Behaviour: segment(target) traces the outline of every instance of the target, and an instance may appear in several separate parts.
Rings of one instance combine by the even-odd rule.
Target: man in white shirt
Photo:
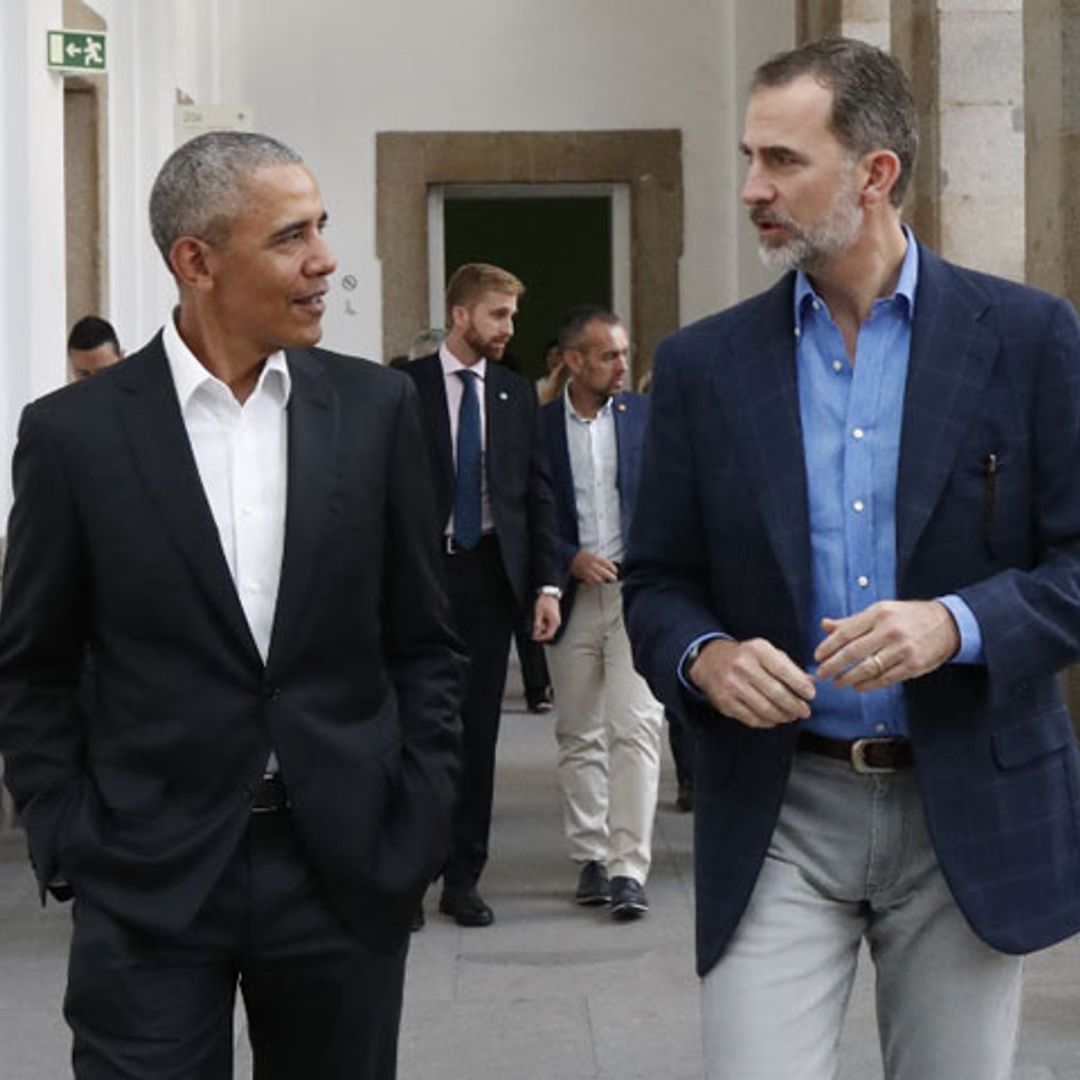
[[[570,312],[560,331],[560,350],[572,377],[562,395],[540,409],[559,515],[560,554],[567,582],[563,600],[564,621],[560,636],[547,648],[558,711],[556,730],[565,832],[572,858],[580,868],[575,901],[584,906],[608,904],[616,920],[636,919],[649,910],[644,888],[651,861],[651,839],[658,787],[662,709],[634,668],[622,613],[620,569],[637,494],[638,468],[648,413],[647,398],[621,389],[629,369],[629,340],[619,318],[603,308],[585,307]]]
[[[444,856],[458,767],[461,658],[442,589],[430,480],[414,449],[423,437],[413,385],[397,372],[316,349],[334,258],[322,236],[327,216],[313,175],[294,151],[262,135],[220,132],[187,142],[165,162],[151,193],[151,229],[179,289],[179,305],[161,334],[123,364],[27,406],[20,429],[0,637],[0,749],[42,889],[76,899],[65,1015],[74,1032],[73,1066],[79,1080],[232,1076],[234,997],[242,989],[257,1074],[281,1080],[334,1076],[392,1080],[410,915]]]

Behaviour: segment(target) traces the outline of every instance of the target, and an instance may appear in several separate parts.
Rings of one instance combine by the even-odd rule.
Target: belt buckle
[[[864,775],[890,774],[897,771],[896,766],[876,766],[869,764],[866,758],[866,752],[870,747],[894,743],[894,739],[886,737],[869,737],[853,740],[850,749],[850,763],[854,772]]]

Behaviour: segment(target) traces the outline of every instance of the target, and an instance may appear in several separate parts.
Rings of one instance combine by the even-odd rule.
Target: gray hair
[[[183,236],[192,236],[218,244],[227,238],[230,221],[238,217],[244,202],[246,184],[258,169],[269,166],[303,164],[303,159],[294,150],[269,136],[249,132],[215,131],[198,136],[176,149],[160,169],[151,192],[149,208],[152,235],[170,270],[169,254],[176,240]]]
[[[409,347],[407,355],[410,361],[423,357],[438,351],[447,336],[442,328],[430,328],[417,334],[413,339]]]
[[[754,73],[751,90],[786,85],[803,75],[809,75],[833,94],[830,129],[844,147],[857,157],[878,149],[890,150],[896,154],[900,163],[899,175],[890,193],[890,202],[898,208],[902,203],[912,176],[917,149],[917,112],[909,80],[898,62],[882,50],[858,40],[836,37],[812,42],[794,50],[776,55],[761,65]]]

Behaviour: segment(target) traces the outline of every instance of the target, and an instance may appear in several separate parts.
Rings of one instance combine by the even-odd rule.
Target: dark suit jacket
[[[550,465],[558,517],[561,582],[564,590],[561,607],[562,620],[556,640],[562,635],[570,619],[577,582],[570,574],[570,563],[581,547],[579,536],[577,507],[567,434],[565,399],[561,396],[540,408],[541,423]],[[630,533],[630,526],[636,503],[641,456],[648,417],[648,398],[633,392],[622,392],[612,399],[617,445],[617,487],[619,495],[620,524],[624,544]]]
[[[269,657],[264,666],[246,624],[195,464],[159,337],[116,368],[35,402],[24,411],[14,465],[15,490],[0,622],[0,749],[41,883],[63,876],[84,896],[124,920],[152,931],[180,932],[206,898],[248,825],[248,793],[276,749],[300,839],[331,902],[347,924],[377,947],[394,947],[444,856],[458,766],[459,647],[448,626],[429,480],[413,449],[423,434],[411,382],[378,366],[319,350],[291,350],[287,521],[279,592]],[[77,692],[88,648],[92,677]]]
[[[917,599],[957,592],[971,607],[981,627],[986,665],[949,665],[904,685],[917,771],[931,839],[958,905],[981,938],[1002,951],[1018,953],[1048,945],[1080,929],[1080,771],[1072,728],[1054,674],[1080,654],[1080,332],[1068,304],[1031,289],[954,267],[922,248],[905,400],[896,505],[898,599]],[[636,660],[662,700],[679,700],[675,666],[692,638],[719,630],[741,639],[762,636],[808,667],[816,642],[804,638],[811,587],[808,509],[796,379],[791,275],[769,292],[682,330],[659,349],[640,499],[650,512],[634,519],[624,594]],[[757,732],[695,704],[698,755],[695,786],[698,964],[703,973],[717,961],[743,911],[775,825],[793,752],[795,725]],[[987,504],[985,463],[990,453],[1000,462],[992,508]]]
[[[486,479],[494,528],[499,541],[506,574],[520,606],[529,611],[537,588],[560,581],[556,558],[555,509],[547,463],[540,436],[534,387],[528,380],[495,362],[487,361],[484,385]],[[423,409],[432,474],[435,480],[437,519],[441,538],[453,509],[455,477],[444,376],[438,352],[406,365],[404,369],[415,381]]]

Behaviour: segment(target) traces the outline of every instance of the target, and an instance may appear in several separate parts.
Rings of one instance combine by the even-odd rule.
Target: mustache
[[[788,216],[766,207],[753,207],[750,211],[750,221],[756,225],[773,225],[788,228],[794,228],[795,222]]]

